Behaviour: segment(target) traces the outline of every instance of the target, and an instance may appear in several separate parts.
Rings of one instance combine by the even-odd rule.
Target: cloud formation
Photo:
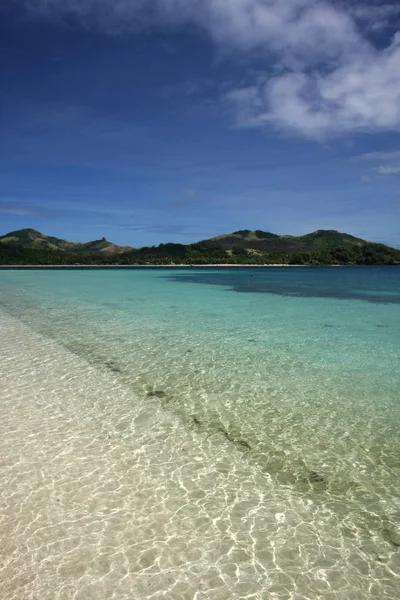
[[[29,209],[17,205],[9,202],[5,202],[0,199],[0,214],[4,215],[21,216],[33,215],[35,213]]]
[[[375,152],[365,153],[355,157],[355,159],[371,165],[373,171],[379,175],[377,176],[387,176],[400,174],[400,151],[394,151],[390,152]],[[370,181],[373,177],[364,175],[361,181]]]
[[[349,11],[351,15],[355,17],[361,24],[365,26],[368,31],[377,32],[387,28],[391,28],[400,14],[400,6],[396,0],[390,0],[386,2],[379,0],[369,0],[369,2],[364,1],[349,3],[348,0],[343,0],[340,4],[343,8]]]
[[[379,171],[377,172],[383,175],[389,175],[396,174],[400,173],[400,165],[393,166],[387,165],[380,165],[377,170]]]
[[[257,58],[264,57],[268,67],[265,74],[246,87],[230,90],[224,97],[233,112],[237,125],[242,127],[277,128],[294,132],[313,139],[321,139],[357,132],[400,131],[400,31],[390,39],[385,47],[375,45],[370,34],[377,22],[381,30],[393,25],[399,15],[396,5],[361,2],[350,7],[346,3],[318,0],[19,0],[36,16],[55,17],[72,16],[85,26],[112,33],[129,31],[149,27],[173,29],[188,25],[196,27],[211,38],[215,43],[238,53],[257,53]]]
[[[396,161],[396,160],[400,162],[400,151],[392,151],[388,152],[372,152],[364,153],[355,157],[355,160],[360,161],[366,162],[375,161]]]
[[[152,233],[156,233],[160,235],[167,235],[165,236],[176,235],[194,238],[206,235],[205,231],[201,232],[193,229],[192,226],[183,224],[149,225],[116,224],[115,228],[119,230],[134,231],[143,231]]]
[[[310,138],[321,138],[354,132],[388,131],[400,129],[400,37],[383,51],[373,51],[371,47],[349,58],[341,64],[328,72],[315,71],[311,72],[298,71],[286,72],[245,89],[230,92],[227,98],[234,106],[241,126],[252,126],[275,125],[294,130]]]

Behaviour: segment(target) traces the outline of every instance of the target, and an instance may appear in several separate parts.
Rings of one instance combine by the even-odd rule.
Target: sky
[[[0,234],[29,226],[50,235],[83,242],[104,237],[115,243],[136,246],[173,242],[187,243],[240,229],[260,229],[281,234],[301,235],[319,229],[336,229],[367,239],[400,247],[400,2],[387,0],[129,0],[0,0]]]

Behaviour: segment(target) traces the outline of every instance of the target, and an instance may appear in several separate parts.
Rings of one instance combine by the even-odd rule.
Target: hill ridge
[[[45,235],[33,229],[25,228],[0,236],[0,264],[6,265],[43,264],[119,264],[123,265],[192,264],[254,264],[343,265],[351,264],[362,265],[384,264],[395,265],[400,264],[400,250],[381,244],[370,242],[346,233],[335,230],[320,229],[301,236],[280,235],[265,231],[244,229],[189,244],[169,243],[135,249],[129,246],[118,246],[104,238],[87,242],[73,242]]]
[[[57,250],[73,252],[117,252],[115,253],[131,250],[132,248],[128,246],[119,246],[109,241],[104,237],[100,239],[87,242],[74,242],[65,239],[49,236],[31,228],[25,228],[10,232],[0,237],[0,243],[5,244],[11,244],[18,245],[22,247],[29,247],[33,248],[38,246],[52,250]]]

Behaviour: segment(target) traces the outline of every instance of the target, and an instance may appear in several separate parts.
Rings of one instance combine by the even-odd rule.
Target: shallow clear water
[[[263,268],[257,269],[182,269],[0,270],[0,327],[2,419],[0,423],[1,547],[0,598],[93,598],[300,599],[399,598],[400,586],[400,270],[396,268]]]

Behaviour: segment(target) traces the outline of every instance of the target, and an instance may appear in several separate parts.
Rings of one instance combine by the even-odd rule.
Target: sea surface
[[[0,596],[5,600],[238,600],[338,600],[399,599],[400,591],[400,269],[396,267],[292,268],[2,269],[0,273]]]

